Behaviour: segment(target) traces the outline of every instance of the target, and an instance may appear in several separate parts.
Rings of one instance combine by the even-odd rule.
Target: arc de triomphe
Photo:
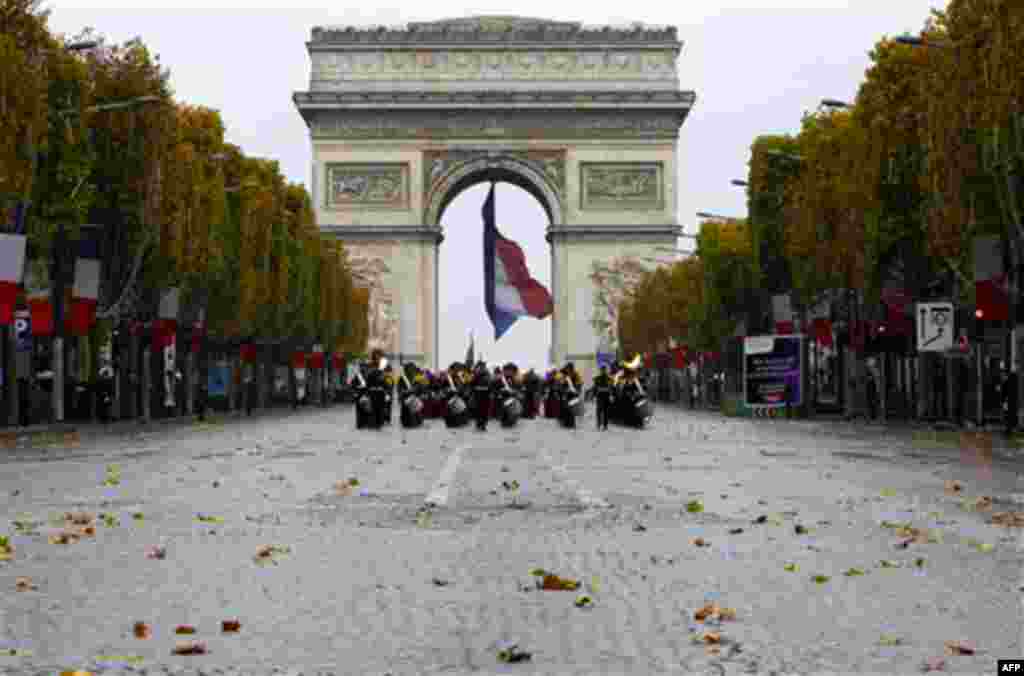
[[[681,229],[677,223],[677,134],[694,102],[695,93],[679,89],[676,63],[681,47],[674,27],[585,27],[578,23],[509,17],[474,17],[387,28],[314,28],[308,47],[312,63],[310,89],[293,97],[310,130],[313,151],[312,194],[320,227],[343,241],[363,281],[372,288],[371,345],[429,367],[438,368],[439,275],[442,213],[458,193],[479,182],[495,180],[513,183],[530,192],[547,211],[554,307],[550,357],[555,365],[571,359],[589,373],[598,348],[592,270],[612,259],[664,257],[657,250],[675,246]],[[503,233],[514,239],[522,235],[506,222]]]

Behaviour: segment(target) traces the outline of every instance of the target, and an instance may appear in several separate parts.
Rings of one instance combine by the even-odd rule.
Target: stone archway
[[[507,182],[524,189],[538,201],[547,213],[550,225],[557,227],[564,223],[563,208],[564,186],[551,178],[561,175],[564,159],[549,160],[550,155],[532,155],[528,151],[518,154],[514,151],[488,150],[472,151],[457,150],[426,153],[427,165],[430,176],[427,180],[430,186],[425,197],[424,222],[428,227],[440,227],[440,220],[444,210],[459,193],[475,184],[486,181]],[[557,162],[557,168],[546,170],[543,162]],[[547,175],[549,170],[554,176]]]
[[[376,319],[373,343],[395,357],[438,367],[438,276],[441,214],[458,193],[483,179],[513,183],[533,195],[548,212],[554,306],[550,361],[574,360],[587,372],[595,359],[602,310],[591,278],[596,265],[625,257],[656,259],[658,247],[675,246],[681,230],[676,219],[677,134],[695,100],[694,92],[679,90],[676,62],[681,48],[675,29],[634,24],[626,28],[586,27],[576,23],[514,17],[472,17],[387,28],[314,28],[308,47],[312,62],[311,88],[292,97],[310,129],[313,150],[312,193],[321,230],[344,241],[350,255],[366,273]]]

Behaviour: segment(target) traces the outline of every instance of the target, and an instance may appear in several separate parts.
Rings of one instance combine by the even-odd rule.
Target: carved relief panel
[[[676,56],[673,50],[607,50],[601,49],[579,50],[420,50],[413,51],[365,51],[340,53],[318,52],[313,57],[312,82],[322,84],[334,81],[375,79],[415,79],[429,78],[456,79],[491,79],[498,76],[510,79],[566,80],[583,79],[663,79],[675,77]]]
[[[581,210],[609,209],[620,210],[660,210],[664,208],[663,167],[661,161],[650,163],[580,163]]]
[[[390,352],[398,335],[399,317],[393,291],[386,282],[392,271],[387,262],[392,257],[392,247],[385,244],[346,242],[346,249],[353,274],[359,285],[369,289],[369,304],[368,313],[369,327],[368,350],[379,348]]]
[[[329,163],[326,167],[326,190],[325,209],[366,208],[385,208],[406,209],[409,204],[409,168],[407,163],[369,164]]]

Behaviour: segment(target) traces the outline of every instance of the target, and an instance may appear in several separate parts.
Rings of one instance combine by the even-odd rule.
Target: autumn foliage
[[[796,134],[760,136],[752,143],[748,179],[748,220],[743,222],[745,248],[719,246],[730,224],[713,221],[702,226],[697,259],[672,266],[648,272],[634,286],[620,313],[620,333],[630,352],[661,349],[668,338],[704,345],[722,340],[729,328],[723,317],[743,316],[743,299],[756,298],[763,315],[769,294],[793,291],[798,310],[844,290],[857,290],[862,303],[879,307],[882,288],[898,288],[917,298],[934,279],[970,280],[972,240],[979,235],[999,235],[1024,247],[1024,46],[1024,4],[1005,0],[951,0],[944,11],[936,11],[922,23],[921,46],[882,36],[869,53],[870,63],[854,101],[845,106],[824,106],[804,116]],[[961,283],[957,288],[962,295],[974,285]],[[673,273],[689,280],[689,286],[675,281]]]
[[[152,319],[161,289],[182,288],[188,306],[204,306],[210,334],[228,337],[295,338],[353,352],[362,352],[367,331],[367,295],[355,287],[342,244],[321,237],[306,187],[286,181],[276,161],[245,156],[241,149],[225,142],[225,126],[217,110],[173,100],[168,72],[139,39],[115,46],[88,32],[77,38],[97,43],[91,48],[71,51],[63,37],[51,34],[35,0],[0,0],[0,208],[29,203],[29,242],[36,256],[46,257],[58,222],[71,226],[73,239],[81,222],[103,224],[104,265],[99,317]]]

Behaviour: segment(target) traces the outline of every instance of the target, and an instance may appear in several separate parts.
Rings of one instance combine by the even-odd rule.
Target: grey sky
[[[278,159],[287,178],[309,184],[311,150],[307,130],[291,99],[292,92],[308,90],[310,66],[305,46],[313,26],[336,24],[396,24],[482,14],[518,15],[597,24],[639,22],[676,25],[684,46],[679,62],[681,88],[697,91],[697,102],[680,135],[679,221],[689,233],[696,230],[695,210],[743,216],[746,196],[728,182],[745,175],[750,143],[759,134],[797,131],[803,111],[813,110],[822,98],[853,99],[868,61],[867,53],[880,36],[919,31],[931,9],[946,6],[940,0],[788,0],[721,0],[717,2],[653,2],[637,4],[630,15],[609,15],[599,9],[603,3],[519,1],[510,5],[480,0],[471,5],[444,0],[405,9],[348,10],[345,3],[309,0],[281,9],[278,3],[210,1],[166,3],[106,0],[101,7],[88,1],[50,0],[52,30],[73,34],[88,25],[117,42],[139,35],[170,70],[177,99],[221,110],[230,142],[239,144],[247,154]],[[517,360],[521,365],[546,366],[551,322],[522,319],[494,346],[492,329],[483,308],[480,209],[487,187],[478,185],[455,200],[443,217],[447,237],[442,247],[441,293],[442,313],[440,364],[463,357],[469,329],[475,330],[478,345],[489,361]],[[520,189],[505,185],[498,192],[498,223],[505,235],[521,243],[534,276],[550,288],[550,261],[544,235],[546,216],[538,203]]]

